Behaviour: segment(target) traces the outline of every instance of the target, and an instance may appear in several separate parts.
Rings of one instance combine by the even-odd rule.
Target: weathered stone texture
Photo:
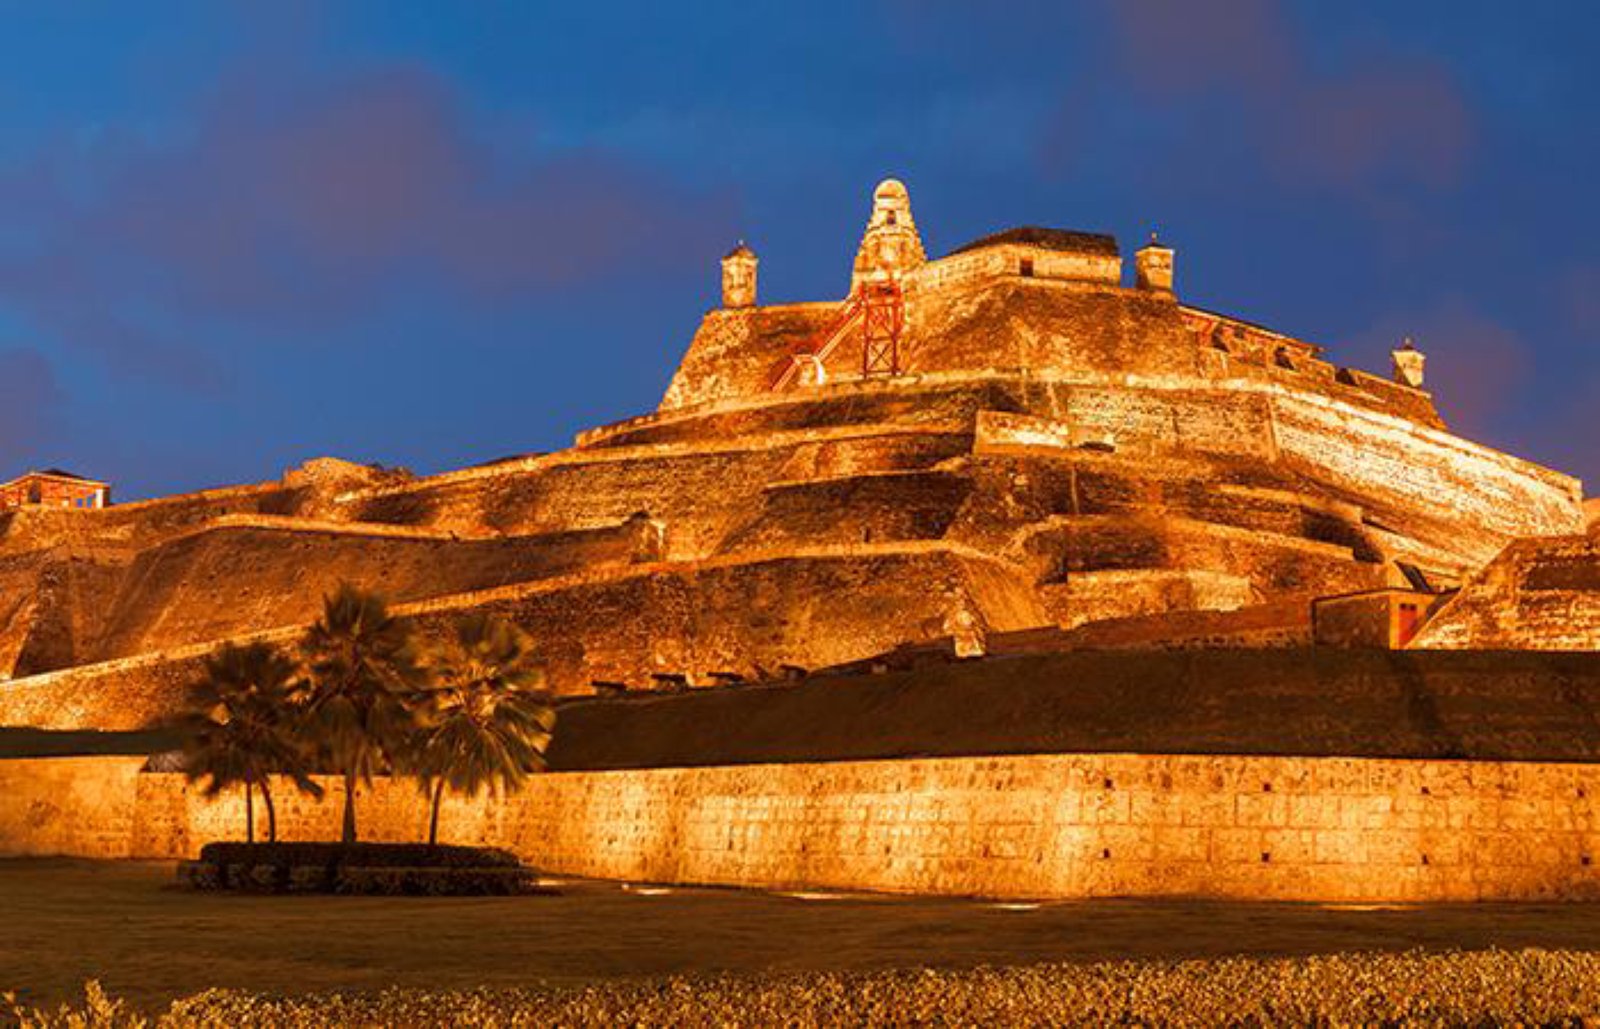
[[[97,858],[125,858],[134,854],[133,833],[137,810],[135,791],[144,757],[84,757],[68,758],[0,760],[0,853],[11,855],[68,855]]]
[[[1600,768],[1581,765],[1103,754],[1024,756],[547,774],[513,799],[448,800],[441,829],[445,840],[507,846],[546,872],[629,880],[802,889],[863,889],[998,897],[1181,896],[1363,901],[1593,899],[1599,896]],[[8,853],[157,857],[192,856],[205,840],[240,835],[242,798],[205,799],[175,774],[134,774],[131,758],[27,760],[1,763],[0,846]],[[379,782],[360,802],[365,837],[414,841],[425,831],[426,802],[409,783]],[[279,790],[279,830],[285,838],[328,838],[337,828],[339,789],[333,782],[322,803]],[[64,816],[55,790],[95,787],[93,820]]]
[[[1592,534],[1521,540],[1511,545],[1477,575],[1457,595],[1442,604],[1411,646],[1432,649],[1516,649],[1600,651],[1600,538]]]
[[[91,511],[0,514],[0,679],[0,721],[143,715],[205,646],[252,633],[293,639],[337,580],[381,589],[428,623],[480,605],[513,615],[539,639],[560,693],[588,690],[591,679],[648,686],[652,676],[766,675],[783,665],[833,664],[943,638],[957,622],[969,638],[994,629],[1081,629],[1116,621],[1104,639],[1155,644],[1162,625],[1185,647],[1199,639],[1295,641],[1294,618],[1252,628],[1178,617],[1255,608],[1306,609],[1316,596],[1407,586],[1440,592],[1462,583],[1518,537],[1581,533],[1585,520],[1577,481],[1449,435],[1423,389],[1333,365],[1314,343],[1180,303],[1164,282],[1122,287],[1120,250],[1110,237],[1033,228],[1005,231],[931,262],[918,243],[903,190],[886,184],[851,281],[898,289],[906,315],[900,374],[863,376],[860,326],[837,338],[822,385],[777,384],[774,374],[846,308],[842,302],[759,306],[741,278],[730,307],[707,314],[656,412],[580,434],[574,447],[425,477],[322,458],[270,482]],[[1527,587],[1517,595],[1524,636],[1566,646],[1596,630],[1584,590]],[[1440,626],[1439,641],[1491,637]],[[104,702],[64,694],[111,688]],[[82,676],[35,677],[81,666]]]
[[[950,636],[955,626],[969,624],[980,630],[1008,631],[1039,624],[1048,617],[1017,570],[987,557],[937,544],[745,556],[735,562],[640,564],[621,572],[561,578],[401,605],[395,611],[417,619],[424,635],[432,635],[465,610],[484,610],[506,616],[526,628],[539,641],[550,687],[560,694],[589,692],[594,680],[650,689],[655,675],[683,676],[692,684],[708,684],[716,673],[734,673],[748,679],[774,678],[785,663],[815,668],[866,658],[904,642]],[[0,683],[0,724],[49,728],[135,729],[165,721],[177,709],[208,645],[198,645]],[[263,635],[290,643],[302,629],[292,624]]]
[[[953,662],[921,651],[884,656],[878,674],[827,674],[784,685],[570,701],[562,705],[548,761],[558,771],[674,766],[989,755],[1005,753],[1123,753],[1600,762],[1600,655],[1590,653],[1358,651],[1303,647],[1297,649],[1140,651],[1138,641],[1108,640],[1129,650],[1064,652],[1048,644],[1029,651],[1034,633],[989,636],[996,658]]]

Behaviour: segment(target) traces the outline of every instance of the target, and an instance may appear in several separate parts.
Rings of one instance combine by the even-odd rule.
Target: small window
[[[1290,370],[1295,370],[1295,365],[1286,348],[1279,348],[1275,354],[1275,363],[1278,367]]]
[[[886,215],[886,224],[892,226],[897,224],[897,213],[893,211],[889,211]]]
[[[1032,258],[1022,258],[1020,264],[1020,274],[1025,277],[1034,277],[1034,262]]]

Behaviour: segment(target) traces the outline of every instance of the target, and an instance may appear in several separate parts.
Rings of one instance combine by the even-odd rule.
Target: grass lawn
[[[1128,901],[1091,901],[1012,906],[975,901],[850,896],[820,899],[731,890],[638,891],[604,883],[566,882],[559,895],[477,899],[248,896],[184,893],[170,888],[172,864],[21,858],[0,862],[0,990],[15,988],[28,1003],[49,1004],[80,996],[85,979],[100,978],[108,991],[152,1010],[212,986],[273,994],[404,987],[466,989],[716,972],[849,971],[1114,959],[1311,954],[1373,949],[1523,947],[1600,950],[1600,905],[1457,905],[1379,909],[1290,904]]]

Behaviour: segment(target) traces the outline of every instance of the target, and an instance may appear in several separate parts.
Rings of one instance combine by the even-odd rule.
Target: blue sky
[[[115,481],[123,498],[267,478],[322,453],[431,471],[568,443],[574,430],[652,409],[717,284],[716,258],[739,236],[760,251],[765,300],[839,297],[874,182],[891,173],[907,182],[929,252],[942,253],[981,233],[1024,222],[1117,233],[1128,251],[1154,227],[1179,250],[1179,295],[1326,344],[1337,361],[1382,371],[1399,336],[1417,337],[1443,413],[1463,434],[1600,483],[1600,214],[1598,6],[1578,3],[1276,3],[1271,0],[961,3],[938,0],[798,4],[258,3],[0,3],[0,472],[56,463]]]

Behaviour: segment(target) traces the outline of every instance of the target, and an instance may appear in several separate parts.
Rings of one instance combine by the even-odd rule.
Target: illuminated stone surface
[[[1577,481],[1449,435],[1425,392],[1327,363],[1315,345],[1181,304],[1166,287],[1167,248],[1141,250],[1147,287],[1120,285],[1121,259],[1110,237],[1032,228],[997,233],[940,260],[926,261],[905,188],[891,179],[878,189],[853,278],[894,276],[906,295],[908,374],[863,381],[859,345],[847,337],[831,353],[820,384],[770,389],[773,364],[827,322],[837,303],[755,306],[754,253],[740,247],[725,262],[725,306],[709,312],[655,414],[582,434],[575,448],[420,479],[323,459],[271,482],[91,511],[19,511],[0,524],[0,673],[18,680],[80,666],[88,670],[262,632],[293,632],[340,578],[387,591],[398,603],[455,609],[489,602],[520,617],[551,651],[556,689],[583,693],[595,679],[645,686],[659,674],[763,676],[786,664],[821,667],[946,634],[959,622],[979,633],[1196,611],[1305,608],[1314,597],[1408,585],[1400,566],[1420,568],[1435,589],[1464,581],[1516,537],[1582,532],[1584,520]],[[23,717],[0,693],[0,720]]]
[[[1036,897],[1197,895],[1262,899],[1358,901],[1600,899],[1592,858],[1600,851],[1600,767],[1592,765],[1110,754],[1046,755],[551,774],[539,777],[513,802],[451,801],[441,812],[442,839],[509,847],[545,872],[636,881]],[[15,760],[0,764],[0,847],[5,853],[160,858],[193,856],[205,841],[239,835],[244,803],[238,798],[205,799],[178,774],[138,774],[138,758]],[[427,804],[412,784],[381,782],[362,795],[364,834],[374,840],[414,841],[427,822]],[[326,839],[338,834],[340,785],[329,781],[329,798],[319,802],[279,790],[279,830],[289,839]]]
[[[851,290],[893,286],[906,318],[896,375],[865,377],[861,332],[836,322],[851,300],[760,305],[754,252],[741,245],[723,260],[720,305],[706,314],[655,412],[578,434],[574,447],[421,478],[322,458],[278,480],[95,510],[23,509],[0,514],[0,680],[0,725],[132,729],[165,719],[204,653],[227,638],[294,639],[339,580],[383,591],[430,633],[464,610],[487,609],[515,618],[541,643],[557,693],[587,695],[598,681],[641,691],[663,676],[699,686],[873,660],[898,647],[940,645],[963,655],[1075,648],[1306,647],[1312,642],[1311,606],[1317,598],[1408,589],[1428,597],[1412,648],[1594,649],[1600,641],[1600,564],[1577,480],[1452,435],[1422,385],[1422,355],[1401,348],[1391,377],[1339,367],[1316,344],[1184,303],[1173,250],[1152,242],[1126,268],[1113,238],[1037,227],[1002,231],[930,261],[903,185],[890,179],[877,188],[849,280]],[[1277,855],[1246,876],[1276,897],[1344,890],[1321,873],[1299,879],[1277,869],[1371,861],[1316,836],[1346,829],[1317,821],[1292,841],[1240,843]],[[844,873],[807,878],[775,857],[772,870],[739,872],[716,862],[694,866],[706,881],[774,881],[954,890],[991,874],[876,869],[852,884]],[[709,772],[581,778],[703,809],[719,780]],[[1051,857],[1036,872],[992,879],[994,892],[1101,890]],[[784,810],[834,799],[793,799],[788,770],[761,782]],[[556,802],[533,799],[509,817],[540,826]],[[563,869],[608,874],[607,858],[563,855]],[[1409,628],[1372,634],[1377,646],[1409,640]],[[774,378],[798,351],[806,374]],[[1559,792],[1537,794],[1557,825]],[[1345,784],[1311,798],[1366,795]],[[1064,854],[1030,835],[1022,850]],[[1208,836],[1206,861],[1233,845]],[[1338,639],[1363,644],[1359,618]],[[1534,895],[1540,887],[1520,881],[1503,895]],[[647,835],[666,815],[628,822]],[[1153,823],[1129,815],[1141,844]]]

